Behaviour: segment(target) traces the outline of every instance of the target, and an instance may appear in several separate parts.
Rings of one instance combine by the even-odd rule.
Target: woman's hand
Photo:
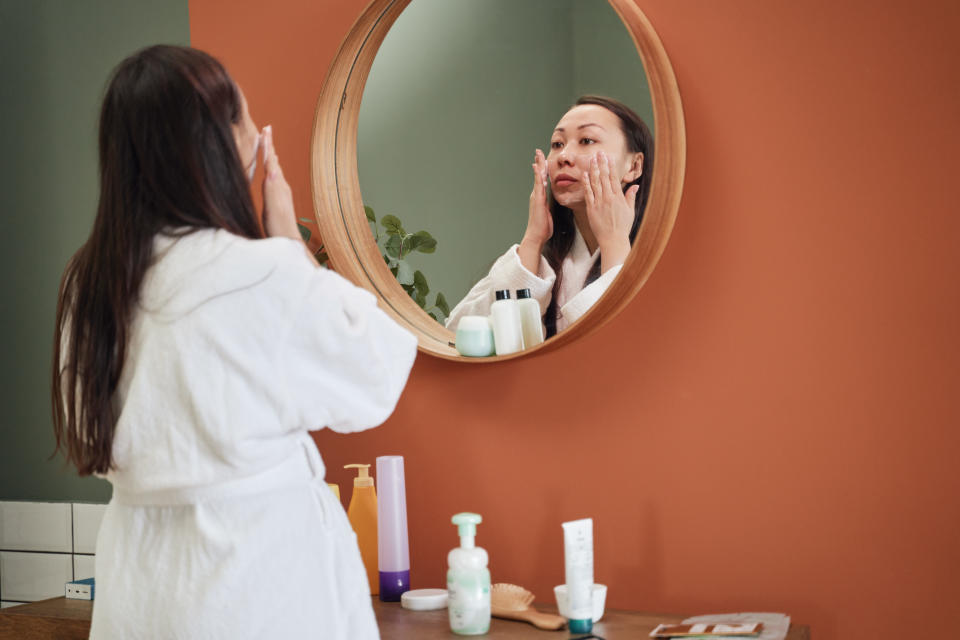
[[[605,272],[612,267],[623,264],[631,248],[629,235],[635,216],[635,200],[639,186],[633,185],[624,193],[617,177],[611,173],[609,157],[601,150],[591,160],[589,171],[584,174],[583,178],[587,215],[588,220],[601,252],[601,271]]]
[[[553,221],[547,202],[547,196],[546,191],[549,178],[548,177],[546,160],[542,151],[538,148],[535,153],[535,161],[532,166],[534,175],[533,189],[530,196],[527,228],[518,250],[519,256],[524,267],[533,274],[538,273],[542,248],[553,233]]]
[[[285,179],[277,157],[272,135],[272,126],[266,126],[262,134],[262,147],[264,170],[263,191],[263,218],[264,228],[268,236],[274,237],[281,236],[303,241],[296,222],[291,188]]]

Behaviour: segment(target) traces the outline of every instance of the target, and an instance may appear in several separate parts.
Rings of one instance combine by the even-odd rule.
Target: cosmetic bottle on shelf
[[[378,558],[378,514],[377,497],[373,478],[369,477],[369,464],[348,464],[343,468],[358,469],[358,475],[354,480],[354,487],[348,511],[348,518],[357,536],[357,540],[361,555],[366,570],[371,596],[379,593]]]

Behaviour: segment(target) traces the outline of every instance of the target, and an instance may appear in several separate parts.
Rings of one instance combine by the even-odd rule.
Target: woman
[[[495,291],[529,289],[539,303],[548,338],[576,321],[598,300],[616,276],[626,258],[641,223],[650,188],[654,142],[646,125],[632,110],[614,99],[597,96],[582,96],[560,120],[552,135],[548,157],[537,148],[533,165],[534,177],[525,236],[494,263],[487,276],[478,282],[450,314],[446,325],[454,329],[464,315],[488,315]]]
[[[134,54],[115,69],[102,105],[99,135],[100,201],[91,235],[67,266],[59,295],[53,382],[54,423],[58,445],[82,475],[101,474],[113,484],[113,496],[102,521],[96,548],[97,593],[90,638],[377,638],[378,634],[357,542],[340,505],[323,480],[324,466],[308,431],[326,426],[345,433],[375,426],[391,414],[415,357],[415,339],[378,310],[373,297],[315,263],[298,234],[290,189],[278,162],[270,127],[258,133],[241,92],[218,62],[199,50],[159,45]],[[262,220],[255,210],[249,191],[259,148],[264,165]]]

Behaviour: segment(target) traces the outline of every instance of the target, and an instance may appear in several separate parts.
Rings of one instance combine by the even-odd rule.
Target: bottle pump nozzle
[[[354,487],[370,487],[374,486],[374,479],[369,476],[369,464],[349,464],[344,466],[345,469],[350,468],[354,468],[358,469],[358,475],[354,480]]]
[[[458,526],[458,531],[461,541],[461,548],[475,548],[474,540],[476,533],[476,525],[482,522],[482,517],[478,514],[466,512],[457,514],[452,517],[452,523]]]

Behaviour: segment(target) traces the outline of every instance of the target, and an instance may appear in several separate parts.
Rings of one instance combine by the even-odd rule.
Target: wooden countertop
[[[33,603],[0,609],[0,640],[45,640],[49,639],[66,640],[87,640],[89,633],[93,601],[67,599],[60,597]]]
[[[425,640],[463,638],[450,631],[447,610],[423,611],[409,611],[401,608],[399,603],[384,603],[374,598],[373,605],[383,640],[408,639]],[[660,623],[680,623],[686,616],[612,610],[606,610],[601,620],[593,625],[592,634],[606,640],[642,640],[648,638],[651,631]],[[572,638],[583,638],[585,634],[571,634],[565,629],[558,631],[541,631],[528,623],[492,618],[489,633],[478,637],[500,640],[516,639],[565,640]],[[810,640],[809,627],[792,624],[786,640]],[[536,603],[535,608],[540,611],[556,613],[556,607]]]
[[[67,599],[57,598],[0,610],[0,640],[82,640],[88,638],[93,602]],[[373,597],[373,606],[383,640],[425,640],[458,638],[449,630],[447,609],[432,611],[408,611],[400,607],[399,603],[384,603]],[[605,612],[603,619],[594,625],[593,634],[607,640],[633,640],[647,638],[650,631],[660,623],[679,622],[684,616],[610,610]],[[541,631],[526,623],[492,618],[489,634],[481,637],[501,640],[512,639],[564,639],[585,637],[565,631]],[[810,634],[808,626],[792,625],[787,640],[809,640]],[[537,610],[556,612],[554,607],[537,605]]]

